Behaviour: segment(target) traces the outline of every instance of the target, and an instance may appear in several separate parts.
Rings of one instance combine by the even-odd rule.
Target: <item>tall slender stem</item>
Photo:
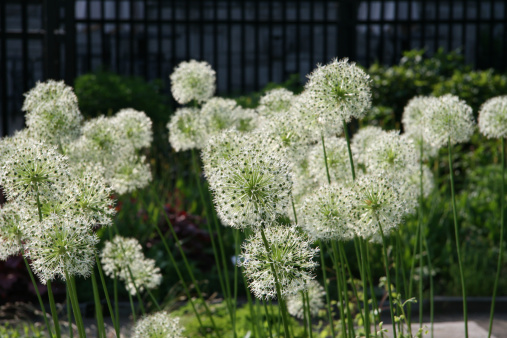
[[[66,298],[67,316],[69,328],[69,337],[72,338],[73,338],[72,316],[71,309],[71,303],[70,299],[69,288],[66,288]]]
[[[310,338],[312,338],[313,337],[312,324],[311,312],[309,295],[308,291],[305,291],[303,292],[305,297],[302,299],[305,300],[306,298],[306,303],[305,301],[307,311],[308,325],[309,334]]]
[[[363,296],[364,318],[364,324],[366,337],[370,337],[370,320],[368,298],[368,292],[367,281],[368,281],[366,269],[367,269],[366,260],[366,256],[365,249],[366,251],[366,246],[363,239],[360,239],[360,245],[359,243],[360,248],[361,262],[361,271],[363,287]]]
[[[335,266],[336,278],[338,296],[338,300],[340,304],[339,308],[340,314],[340,321],[342,328],[342,335],[345,335],[350,329],[350,321],[348,321],[350,314],[349,309],[347,305],[347,301],[342,298],[347,297],[346,279],[344,276],[345,272],[343,266],[344,265],[340,266],[340,262],[339,253],[337,249],[336,244],[332,241],[331,246],[333,253],[333,262]],[[348,322],[348,330],[347,329],[347,324]]]
[[[349,162],[350,162],[352,177],[354,181],[356,178],[355,172],[355,168],[352,154],[351,150],[350,141],[347,124],[345,120],[343,120],[343,128],[347,144],[348,153],[349,157]]]
[[[57,337],[61,337],[61,333],[59,321],[53,294],[51,281],[48,278],[47,283],[48,296],[50,303],[50,308],[52,313],[53,323],[54,321],[55,332]]]
[[[419,253],[420,251],[419,260],[419,320],[420,328],[422,328],[423,320],[423,238],[424,234],[423,221],[423,204],[424,200],[423,174],[423,141],[421,138],[420,151],[420,175],[419,179],[420,187],[420,194],[418,222],[419,234]]]
[[[110,315],[115,331],[117,337],[120,337],[120,331],[119,326],[115,318],[115,314],[113,310],[110,300],[109,294],[106,286],[104,277],[101,265],[99,260],[97,254],[95,254],[95,259],[99,273],[99,275],[103,289],[108,307],[108,308]],[[117,313],[116,313],[117,316],[119,314]]]
[[[327,179],[329,184],[331,184],[331,179],[330,177],[328,163],[326,150],[324,136],[322,132],[321,134],[321,139],[323,150],[324,161],[326,170]]]
[[[326,302],[329,321],[330,329],[331,327],[331,332],[333,337],[336,337],[336,333],[335,333],[333,316],[330,301],[329,288],[326,273],[326,269],[324,257],[324,246],[323,246],[321,241],[319,239],[318,244],[320,250],[321,266],[323,275],[323,279],[326,296]]]
[[[97,323],[97,335],[100,337],[102,334],[102,337],[106,338],[107,334],[106,333],[104,324],[102,311],[101,306],[99,293],[96,279],[95,274],[95,272],[92,272],[91,281],[92,279],[92,287],[95,305],[95,312]]]
[[[383,230],[381,224],[377,218],[377,223],[378,223],[383,245],[382,246],[383,248],[384,262],[386,273],[388,294],[389,298],[389,302],[391,319],[393,328],[393,334],[394,338],[398,337],[397,336],[396,331],[396,324],[394,318],[394,302],[391,289],[391,280],[389,270],[389,263],[387,251],[387,244]]]
[[[67,283],[66,282],[68,289],[69,287],[69,293],[71,298],[71,302],[77,327],[78,327],[78,331],[80,338],[86,338],[86,335],[79,306],[79,302],[77,296],[74,283],[70,276],[65,271],[65,276]]]
[[[495,305],[498,283],[501,271],[504,244],[503,240],[504,234],[504,209],[505,187],[505,138],[502,138],[501,143],[501,152],[502,172],[500,202],[500,211],[501,215],[500,220],[500,231],[499,254],[498,259],[496,276],[494,284],[491,305],[489,325],[488,334],[488,338],[491,336],[492,332],[493,322],[495,309]]]
[[[458,258],[458,263],[459,267],[462,290],[463,302],[463,311],[465,330],[465,337],[468,338],[468,325],[467,308],[467,304],[465,284],[464,274],[462,265],[461,250],[460,248],[459,233],[457,218],[457,211],[455,198],[454,179],[454,175],[452,163],[452,147],[451,142],[449,136],[448,143],[448,154],[450,174],[451,189],[451,193],[453,210],[454,226],[456,246]]]

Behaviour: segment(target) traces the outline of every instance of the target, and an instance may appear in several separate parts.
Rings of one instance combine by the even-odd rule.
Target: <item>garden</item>
[[[183,61],[169,75],[172,97],[163,94],[163,82],[123,76],[104,70],[79,76],[72,87],[54,80],[42,81],[24,95],[25,128],[0,140],[0,302],[1,337],[433,337],[440,296],[454,297],[460,307],[464,336],[468,337],[469,305],[476,297],[487,297],[488,337],[493,333],[497,299],[507,296],[507,255],[505,251],[505,138],[507,134],[507,75],[491,70],[472,70],[460,53],[439,51],[429,58],[422,50],[407,51],[397,65],[389,67],[376,63],[367,69],[345,58],[318,65],[301,84],[299,74],[246,95],[216,95],[216,73],[207,62]]]

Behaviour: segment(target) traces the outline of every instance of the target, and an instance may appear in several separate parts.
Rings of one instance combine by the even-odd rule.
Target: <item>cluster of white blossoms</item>
[[[214,95],[216,86],[216,73],[207,62],[199,62],[195,60],[191,60],[187,62],[181,62],[170,76],[171,84],[171,92],[176,101],[181,104],[185,104],[194,100],[199,103],[205,102],[211,98]]]
[[[279,113],[288,111],[291,107],[294,98],[294,94],[290,91],[284,88],[276,88],[278,89],[273,89],[265,93],[260,99],[259,105],[257,108],[259,115],[266,117],[270,117],[275,116]]]
[[[507,96],[498,96],[488,100],[480,107],[478,122],[479,129],[482,134],[489,138],[503,138],[507,137]]]
[[[305,303],[309,303],[309,311],[311,316],[313,317],[317,316],[320,310],[324,308],[325,304],[324,300],[325,292],[323,287],[315,280],[310,280],[307,288],[306,289],[308,300],[307,302],[305,299]],[[301,292],[290,296],[286,300],[288,312],[293,316],[300,319],[304,319],[304,309],[305,305],[303,302],[303,296]]]
[[[311,243],[306,235],[293,226],[277,226],[273,225],[264,227],[265,237],[268,244],[266,247],[261,230],[256,232],[244,243],[239,265],[243,267],[245,275],[250,282],[249,287],[256,297],[262,299],[272,299],[277,297],[275,278],[273,274],[273,269],[276,271],[282,297],[286,297],[306,289],[310,280],[314,279],[313,270],[318,264],[312,260],[318,254],[319,248],[312,248]]]
[[[118,278],[126,282],[126,288],[132,295],[136,295],[136,289],[142,291],[145,289],[153,289],[160,285],[162,278],[160,270],[155,264],[154,260],[145,257],[142,251],[142,247],[136,238],[126,238],[119,236],[115,236],[112,241],[107,241],[100,255],[104,272],[112,278]]]
[[[25,240],[25,236],[23,216],[24,216],[22,212],[15,203],[9,202],[0,207],[0,260],[5,260],[10,256],[17,255],[22,252],[23,247],[22,244]]]
[[[352,176],[350,170],[350,164],[349,160],[346,140],[343,138],[332,137],[330,138],[325,138],[325,144],[327,167],[328,167],[326,171],[326,164],[324,161],[323,148],[322,141],[320,141],[311,148],[308,155],[308,166],[310,175],[321,185],[328,185],[327,171],[328,169],[331,182],[341,182],[343,183],[352,181]]]
[[[135,325],[133,329],[133,338],[182,338],[184,329],[179,322],[181,318],[170,315],[167,311],[163,311],[141,318]]]

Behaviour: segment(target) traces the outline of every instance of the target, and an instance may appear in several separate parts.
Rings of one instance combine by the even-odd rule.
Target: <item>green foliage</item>
[[[8,323],[0,325],[0,337],[19,338],[23,337],[26,338],[41,338],[46,337],[43,330],[36,324],[25,322],[21,322],[14,325]]]
[[[109,71],[101,70],[97,72],[85,74],[76,78],[74,88],[78,99],[80,111],[87,117],[95,117],[101,115],[111,115],[124,108],[132,108],[140,111],[144,111],[152,120],[154,124],[167,123],[171,110],[169,106],[170,101],[170,97],[163,93],[164,87],[162,80],[155,80],[152,82],[147,82],[140,77],[126,76],[119,75]]]

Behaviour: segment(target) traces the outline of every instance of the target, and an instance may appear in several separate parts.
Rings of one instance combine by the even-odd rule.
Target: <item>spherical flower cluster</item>
[[[241,132],[250,132],[254,130],[258,127],[259,123],[259,116],[257,112],[253,109],[247,108],[243,108],[238,106],[234,111],[235,119],[235,129]]]
[[[150,165],[146,161],[145,156],[139,156],[131,154],[120,157],[114,164],[112,175],[107,178],[113,190],[120,194],[128,193],[147,186],[152,179]]]
[[[54,146],[49,146],[37,141],[31,140],[19,143],[11,143],[12,149],[8,152],[13,156],[9,156],[4,159],[0,172],[0,185],[3,187],[8,199],[13,200],[21,196],[35,201],[38,196],[63,189],[68,180],[68,170],[67,159],[59,153]]]
[[[312,240],[335,241],[333,240],[345,241],[351,239],[355,236],[355,229],[350,216],[350,212],[352,208],[351,197],[352,193],[350,189],[341,185],[335,184],[323,186],[311,195],[307,196],[297,214],[301,216],[298,225],[309,235]]]
[[[186,62],[181,62],[170,76],[171,84],[171,91],[176,101],[181,104],[185,104],[194,100],[200,103],[205,102],[213,96],[216,88],[216,73],[207,62],[200,62],[193,60]]]
[[[351,141],[351,149],[354,156],[354,161],[361,164],[366,164],[368,160],[368,156],[370,147],[374,145],[384,133],[387,133],[379,127],[373,126],[369,126],[360,129],[355,133]]]
[[[214,199],[217,212],[225,225],[237,228],[243,228],[256,225],[265,220],[274,220],[278,216],[285,213],[290,203],[290,197],[292,182],[290,176],[289,164],[280,151],[272,151],[258,146],[260,142],[256,142],[236,150],[234,155],[225,161],[216,161],[216,167],[208,167],[207,177],[211,178],[210,187],[214,193]]]
[[[27,230],[27,237],[29,238],[28,255],[31,260],[31,264],[32,268],[44,285],[47,280],[52,280],[59,276],[64,281],[69,276],[79,275],[85,277],[90,276],[95,260],[95,246],[99,241],[98,237],[90,231],[91,223],[85,218],[72,215],[61,215],[51,214],[40,222],[35,222]]]
[[[503,138],[507,137],[507,96],[498,96],[488,100],[480,107],[478,122],[480,132],[488,138]]]
[[[352,203],[351,216],[355,225],[357,235],[367,239],[373,238],[379,234],[381,228],[385,236],[389,235],[390,231],[396,228],[401,224],[404,214],[408,213],[407,203],[403,196],[396,187],[385,175],[380,174],[378,175],[365,175],[357,179],[354,184],[352,190]]]
[[[205,142],[205,127],[204,122],[200,115],[199,109],[195,108],[178,108],[167,125],[169,132],[169,141],[175,151],[182,151],[194,148],[201,149]]]
[[[235,111],[238,107],[236,101],[231,99],[226,99],[218,97],[214,97],[204,104],[200,112],[202,118],[205,125],[207,137],[217,134],[224,130],[235,127],[236,113]]]
[[[135,149],[139,149],[147,147],[150,147],[152,140],[153,140],[152,123],[151,119],[143,112],[129,108],[120,110],[112,119],[112,122],[123,135],[123,137],[131,143]]]
[[[22,221],[24,210],[19,208],[15,203],[9,202],[0,207],[0,261],[5,260],[10,256],[18,255],[23,249],[22,243],[24,240],[23,228],[24,221]]]
[[[306,288],[310,280],[314,279],[313,270],[318,264],[312,260],[318,254],[319,248],[312,248],[306,235],[299,233],[295,227],[287,227],[271,225],[263,229],[269,250],[266,249],[261,230],[256,231],[243,245],[240,264],[244,269],[245,275],[249,281],[249,287],[256,297],[262,299],[271,299],[277,296],[274,276],[272,270],[272,263],[277,274],[281,295],[283,297],[295,294]]]
[[[136,295],[136,286],[139,291],[156,288],[161,283],[162,279],[159,268],[155,266],[155,261],[151,259],[146,259],[142,251],[142,248],[137,239],[131,238],[126,238],[119,236],[115,236],[112,241],[107,241],[100,256],[102,265],[105,273],[111,277],[117,277],[126,282],[126,288],[132,295]]]
[[[350,161],[348,156],[348,152],[346,140],[342,138],[332,137],[325,140],[325,145],[327,165],[329,172],[331,182],[345,182],[353,180],[350,167]],[[309,160],[308,164],[310,174],[322,185],[328,184],[326,165],[324,160],[322,140],[319,143],[313,146],[308,155]]]
[[[325,124],[330,123],[334,125],[343,121],[349,122],[352,117],[359,119],[363,117],[371,106],[371,101],[370,78],[364,71],[353,63],[349,63],[346,58],[339,61],[335,59],[330,63],[324,66],[319,65],[308,77],[309,80],[304,88],[308,93],[313,109],[318,116],[320,123]]]
[[[475,130],[475,125],[472,112],[472,108],[456,96],[448,94],[438,98],[438,103],[428,110],[426,120],[427,122],[425,130],[427,136],[426,139],[430,141],[433,146],[440,148],[450,142],[451,145],[468,141]]]
[[[73,91],[72,87],[68,86],[62,81],[49,80],[43,83],[38,82],[34,88],[25,94],[25,99],[22,110],[26,112],[26,124],[34,138],[61,147],[79,136],[79,128],[83,118],[79,110],[76,96]]]
[[[162,311],[142,318],[135,324],[133,338],[182,338],[184,329],[184,328],[179,325],[180,317],[175,317],[164,311]]]
[[[290,91],[284,88],[278,88],[269,91],[264,94],[261,98],[257,110],[261,116],[272,117],[276,116],[279,113],[289,110],[294,97],[294,94]]]
[[[317,316],[320,310],[324,308],[325,304],[324,298],[325,294],[324,288],[315,280],[310,280],[307,289],[307,293],[305,297],[308,297],[308,301],[310,310],[310,315],[313,317]],[[287,297],[286,303],[288,312],[293,316],[300,319],[304,319],[304,311],[305,303],[303,301],[303,296],[301,292],[300,293]]]

